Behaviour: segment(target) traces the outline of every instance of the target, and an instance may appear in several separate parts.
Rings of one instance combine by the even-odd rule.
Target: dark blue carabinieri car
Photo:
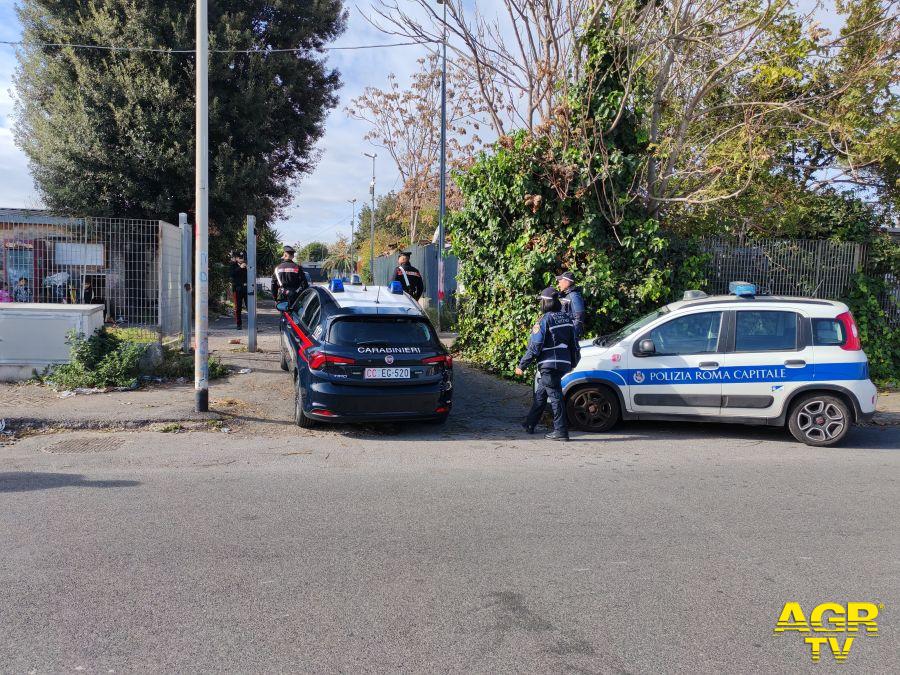
[[[309,287],[292,304],[278,303],[283,316],[281,335],[281,367],[293,375],[295,387],[295,422],[302,427],[311,427],[317,422],[366,422],[411,420],[446,421],[452,405],[452,358],[441,343],[433,326],[418,304],[395,283],[390,287],[346,285],[335,279],[326,287]]]

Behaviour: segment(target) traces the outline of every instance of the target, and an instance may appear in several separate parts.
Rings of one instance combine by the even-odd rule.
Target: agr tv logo
[[[848,602],[844,605],[833,602],[822,603],[813,608],[807,619],[799,602],[786,602],[782,610],[774,631],[776,635],[783,633],[794,631],[804,636],[804,642],[809,645],[812,662],[819,662],[823,646],[827,646],[837,663],[847,661],[856,635],[878,636],[878,625],[876,619],[883,605],[865,602]],[[813,632],[818,635],[805,635]]]

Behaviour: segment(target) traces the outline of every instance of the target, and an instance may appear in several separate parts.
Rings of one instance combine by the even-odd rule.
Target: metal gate
[[[707,285],[706,292],[713,294],[728,293],[729,281],[741,280],[753,283],[768,294],[838,299],[845,297],[854,274],[861,270],[865,261],[865,245],[849,242],[836,242],[825,240],[762,239],[742,242],[726,238],[704,238],[701,243],[702,250],[710,256],[706,267]]]

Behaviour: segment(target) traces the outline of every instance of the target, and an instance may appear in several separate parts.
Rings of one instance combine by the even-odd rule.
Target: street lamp
[[[438,235],[438,274],[437,315],[438,331],[442,330],[442,305],[444,298],[444,257],[446,202],[446,137],[447,115],[446,93],[447,75],[447,5],[445,0],[437,0],[438,4],[443,5],[442,69],[441,90],[441,122],[440,145],[440,197]]]
[[[374,248],[375,228],[375,160],[378,154],[363,153],[363,155],[372,159],[372,178],[370,184],[371,210],[370,217],[370,273],[372,277],[372,283],[375,284]]]
[[[358,200],[355,198],[346,201],[352,204],[352,219],[351,217],[350,243],[349,260],[351,268],[351,275],[356,272],[356,270],[353,259],[354,246],[353,246],[355,230],[355,204]]]

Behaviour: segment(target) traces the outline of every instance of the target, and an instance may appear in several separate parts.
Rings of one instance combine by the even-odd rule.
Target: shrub
[[[87,338],[82,334],[69,334],[71,362],[54,367],[46,378],[56,389],[65,389],[103,387],[137,387],[140,360],[146,348],[144,344],[123,340],[102,327],[93,335]]]
[[[859,330],[862,344],[869,361],[870,375],[875,382],[884,385],[890,384],[895,385],[900,381],[900,326],[891,324],[882,303],[890,300],[889,294],[892,289],[888,283],[887,278],[896,279],[895,275],[900,267],[900,244],[894,243],[886,234],[874,238],[868,246],[868,264],[866,272],[856,275],[853,280],[851,290],[846,300],[853,314]]]
[[[165,346],[163,362],[154,373],[141,373],[141,359],[149,344],[142,337],[137,340],[122,337],[102,326],[93,336],[86,337],[82,334],[70,334],[68,341],[70,345],[71,362],[53,367],[43,379],[57,390],[69,390],[79,388],[138,387],[140,374],[149,374],[164,378],[189,377],[193,375],[194,364],[192,355],[183,354],[172,348]],[[217,358],[209,358],[209,379],[217,379],[228,374],[228,369]]]

